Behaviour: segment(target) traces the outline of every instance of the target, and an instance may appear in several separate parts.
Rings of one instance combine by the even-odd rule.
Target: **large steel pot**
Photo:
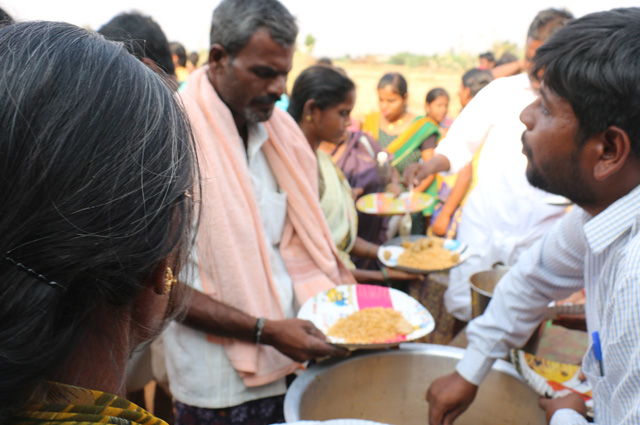
[[[347,360],[324,362],[309,368],[292,383],[286,395],[284,405],[285,418],[287,422],[306,420],[326,420],[344,418],[363,419],[396,425],[423,425],[428,422],[428,405],[425,399],[426,390],[434,379],[453,371],[464,350],[459,348],[429,344],[405,343],[397,350],[388,350],[355,355]],[[479,389],[476,399],[469,409],[456,421],[456,425],[511,424],[528,425],[546,424],[543,411],[538,407],[539,396],[523,382],[511,364],[499,359]]]
[[[491,300],[494,291],[501,278],[509,271],[509,268],[504,266],[495,266],[491,270],[483,271],[473,274],[470,279],[472,306],[472,316],[475,318],[483,314]],[[530,338],[522,348],[524,351],[535,354],[537,350],[544,331],[544,326],[545,322],[543,321]]]

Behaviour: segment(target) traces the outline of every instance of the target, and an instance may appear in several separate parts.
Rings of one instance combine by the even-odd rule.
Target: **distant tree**
[[[316,41],[315,37],[311,34],[306,35],[305,44],[307,51],[308,54],[311,54],[315,46]]]

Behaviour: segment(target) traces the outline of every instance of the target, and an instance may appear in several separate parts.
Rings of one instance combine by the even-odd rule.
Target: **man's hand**
[[[460,414],[465,411],[474,399],[477,391],[477,386],[472,384],[466,380],[456,372],[436,379],[431,385],[427,392],[426,399],[429,404],[429,425],[451,425]]]
[[[403,182],[406,187],[412,186],[411,187],[417,186],[427,177],[435,172],[433,168],[431,161],[424,163],[413,163],[408,165],[405,169],[403,173]]]
[[[539,403],[540,407],[545,411],[547,422],[548,424],[550,422],[553,415],[557,410],[565,408],[571,409],[576,411],[585,417],[587,410],[584,400],[579,394],[571,393],[569,395],[555,399],[550,399],[543,397],[540,398]]]
[[[344,357],[348,356],[351,352],[328,344],[325,336],[309,321],[297,319],[287,319],[285,320],[267,320],[264,326],[262,338],[263,343],[274,347],[281,353],[298,362],[303,362],[314,358],[327,356]]]

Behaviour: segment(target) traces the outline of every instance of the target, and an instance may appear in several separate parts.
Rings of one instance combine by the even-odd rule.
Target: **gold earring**
[[[174,284],[178,282],[176,276],[175,278],[172,271],[170,267],[166,267],[165,278],[165,288],[163,294],[166,295],[170,294],[171,291]]]
[[[311,115],[307,115],[306,117],[306,121],[310,122],[312,119]]]

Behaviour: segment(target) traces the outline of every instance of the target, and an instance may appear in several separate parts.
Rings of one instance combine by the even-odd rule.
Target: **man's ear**
[[[610,126],[608,129],[596,136],[597,140],[598,157],[594,169],[594,178],[601,181],[606,179],[621,170],[624,166],[631,153],[631,145],[627,132],[616,126]]]
[[[208,62],[210,70],[215,72],[224,67],[225,67],[229,60],[229,56],[225,49],[221,45],[216,43],[211,46],[209,53],[209,57]]]

